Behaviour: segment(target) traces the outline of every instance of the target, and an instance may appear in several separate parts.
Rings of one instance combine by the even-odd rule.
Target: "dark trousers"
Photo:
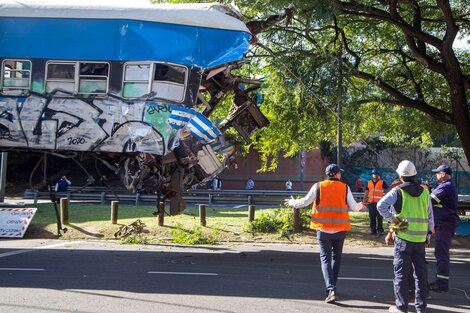
[[[343,246],[346,234],[346,232],[344,231],[332,234],[319,231],[317,231],[317,237],[320,249],[320,256],[322,271],[326,288],[327,290],[331,290],[336,291],[336,282],[338,277],[341,261]]]
[[[456,227],[453,225],[449,226],[435,226],[435,257],[437,262],[436,267],[436,283],[437,287],[448,288],[449,283],[450,263],[450,257],[449,252],[451,243],[451,239]]]
[[[383,225],[383,218],[380,214],[377,209],[377,202],[373,202],[368,204],[368,208],[370,221],[370,228],[371,232],[376,233],[377,231],[380,232],[384,232]]]
[[[427,284],[427,267],[425,259],[425,242],[419,243],[411,242],[395,237],[394,262],[394,278],[393,282],[394,286],[395,302],[398,309],[408,312],[409,292],[410,288],[409,283],[409,275],[414,275],[415,292],[416,300],[415,305],[416,309],[425,310],[426,308]]]

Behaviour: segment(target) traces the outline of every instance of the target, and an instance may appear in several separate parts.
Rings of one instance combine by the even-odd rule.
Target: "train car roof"
[[[80,0],[67,2],[63,0],[24,0],[20,1],[2,0],[0,3],[0,17],[19,17],[52,18],[109,19],[126,19],[204,27],[231,30],[250,33],[245,24],[239,19],[240,14],[236,9],[231,6],[214,3],[190,4],[152,4],[147,1],[137,0]]]

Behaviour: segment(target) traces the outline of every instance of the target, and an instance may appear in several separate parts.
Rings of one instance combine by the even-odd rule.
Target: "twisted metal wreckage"
[[[244,57],[257,33],[283,19],[290,18],[292,7],[263,21],[241,22],[241,16],[233,7],[219,4],[178,5],[108,6],[89,3],[63,4],[49,0],[31,3],[27,1],[5,1],[0,4],[0,62],[2,62],[0,92],[0,146],[3,151],[14,150],[40,151],[73,158],[91,154],[117,173],[127,189],[145,188],[148,193],[156,193],[164,199],[171,199],[170,214],[176,214],[185,209],[181,191],[212,178],[233,162],[235,153],[234,145],[225,141],[223,133],[233,126],[248,143],[255,129],[267,126],[269,122],[257,107],[255,91],[261,85],[258,80],[239,77],[231,72],[247,63]],[[228,116],[217,127],[207,119],[229,93],[235,94]]]

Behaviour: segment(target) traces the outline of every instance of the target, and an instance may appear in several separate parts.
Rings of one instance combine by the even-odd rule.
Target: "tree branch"
[[[422,101],[409,98],[400,92],[383,81],[377,78],[370,74],[361,71],[357,71],[352,74],[357,77],[368,81],[376,85],[382,90],[394,98],[398,102],[403,106],[412,108],[417,109],[442,122],[449,124],[453,124],[452,115],[444,111],[431,106]]]
[[[436,37],[416,29],[407,23],[400,16],[394,17],[389,13],[383,10],[375,8],[371,6],[360,5],[355,2],[344,2],[337,0],[335,2],[337,6],[341,13],[351,15],[359,16],[386,21],[400,28],[404,33],[416,38],[433,46],[440,50],[442,46],[442,41]]]

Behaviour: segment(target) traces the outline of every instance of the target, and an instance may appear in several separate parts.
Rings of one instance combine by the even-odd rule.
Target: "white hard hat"
[[[401,176],[406,177],[415,176],[417,173],[415,166],[412,162],[407,160],[403,160],[398,166],[396,170],[397,173]]]

